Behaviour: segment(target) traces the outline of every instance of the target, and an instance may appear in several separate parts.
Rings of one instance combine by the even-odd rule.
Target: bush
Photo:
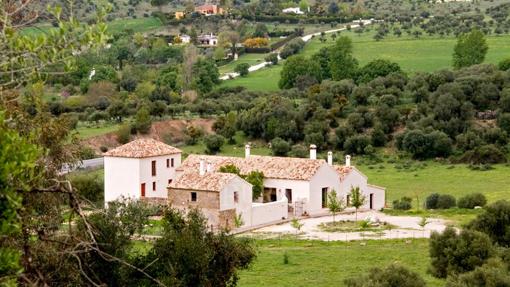
[[[290,150],[291,148],[290,144],[286,141],[278,137],[275,137],[271,142],[271,147],[273,155],[278,156],[286,156]]]
[[[206,148],[206,153],[211,154],[215,154],[220,151],[225,141],[224,137],[220,135],[212,134],[214,135],[205,136],[204,141]]]
[[[507,247],[510,246],[510,228],[507,227],[510,226],[510,202],[504,200],[500,200],[486,207],[483,213],[477,216],[478,217],[468,224],[467,228],[479,231],[485,233],[491,238],[493,242],[501,246]]]
[[[240,63],[242,64],[238,64],[235,68],[235,72],[240,73],[238,74],[243,77],[249,74],[249,69],[250,65],[247,63]]]
[[[428,209],[437,209],[437,205],[438,199],[440,195],[438,193],[434,193],[430,195],[426,198],[425,204],[425,208]]]
[[[149,132],[152,124],[152,119],[151,119],[149,110],[145,107],[141,107],[143,108],[139,109],[135,116],[135,120],[132,126],[133,130],[139,132],[143,134],[145,134]]]
[[[463,208],[472,209],[477,206],[481,206],[482,207],[486,205],[487,201],[486,197],[481,193],[473,193],[462,197],[458,200],[458,206],[459,208]]]
[[[94,173],[79,173],[72,176],[70,179],[73,189],[77,191],[79,195],[90,201],[94,203],[101,203],[103,199],[104,192],[104,188],[103,177],[98,175]]]
[[[408,197],[403,197],[399,200],[397,200],[393,201],[393,209],[400,210],[410,210],[412,207],[412,199]]]
[[[265,60],[266,62],[270,62],[273,65],[277,65],[278,63],[278,54],[276,53],[272,53],[267,56],[266,56]]]
[[[510,59],[506,59],[499,62],[498,67],[499,69],[503,71],[507,71],[510,70]]]
[[[367,149],[368,146],[371,146],[371,140],[368,136],[362,135],[357,135],[347,138],[347,139],[344,144],[344,149],[346,153],[353,154],[366,154],[368,150]]]
[[[437,208],[440,209],[448,209],[456,206],[456,199],[452,195],[446,194],[440,194],[437,200]]]
[[[454,227],[447,227],[442,233],[433,232],[430,239],[430,249],[431,266],[430,271],[434,277],[445,278],[450,274],[458,274],[474,270],[477,267],[482,265],[493,255],[494,251],[490,238],[486,234],[476,231],[465,229],[458,234]]]
[[[125,125],[121,125],[116,132],[117,142],[119,142],[121,144],[125,144],[129,142],[131,137],[131,128],[129,125],[123,124]]]
[[[303,145],[301,144],[295,144],[297,145],[293,145],[290,152],[290,156],[294,157],[303,158],[307,158],[309,155],[309,149]]]
[[[344,281],[345,285],[348,287],[387,287],[391,286],[406,287],[422,287],[426,286],[425,281],[416,273],[400,265],[393,264],[383,269],[379,268],[374,268],[370,269],[369,274],[364,276],[359,276],[356,278],[350,278]]]

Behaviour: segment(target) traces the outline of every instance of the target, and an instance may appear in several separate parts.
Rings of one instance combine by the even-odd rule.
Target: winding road
[[[269,65],[271,65],[271,62],[263,62],[258,64],[250,66],[248,70],[250,72],[256,71]],[[220,77],[220,80],[228,80],[233,79],[239,76],[239,73],[235,72],[229,72],[231,73],[226,73]],[[308,42],[310,40],[315,36],[320,36],[322,32],[318,32],[314,33],[302,36],[301,38],[304,42]],[[324,33],[328,34],[346,30],[346,26],[341,28],[324,31]],[[371,24],[374,20],[361,20],[364,26]],[[361,25],[357,24],[353,24],[352,23],[351,28],[357,28]],[[278,58],[281,59],[279,53],[278,54]]]

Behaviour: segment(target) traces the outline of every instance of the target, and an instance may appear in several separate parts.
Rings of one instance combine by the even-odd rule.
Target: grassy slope
[[[426,271],[429,264],[427,240],[414,240],[409,245],[400,240],[368,241],[366,246],[361,246],[359,242],[324,242],[314,241],[269,240],[265,241],[257,241],[258,249],[258,256],[255,262],[249,270],[241,272],[239,287],[260,286],[343,286],[343,280],[357,275],[366,273],[371,267],[382,267],[394,262],[397,262],[420,274],[428,282],[427,286],[441,286],[445,283],[428,275]],[[289,257],[289,264],[283,264],[283,255],[286,251]]]
[[[352,32],[343,32],[342,35],[347,35],[352,38],[354,45],[354,55],[359,61],[361,65],[363,65],[374,59],[381,58],[390,60],[399,63],[403,70],[412,73],[420,71],[429,72],[441,69],[451,68],[452,56],[453,48],[456,42],[456,38],[443,38],[429,37],[425,36],[420,39],[405,36],[398,38],[391,36],[379,42],[373,40],[374,30],[360,36],[356,35]],[[246,77],[227,81],[222,85],[227,86],[244,86],[252,90],[270,91],[279,89],[277,84],[282,66],[280,63],[278,66],[267,68],[251,73]],[[489,45],[489,50],[486,59],[486,63],[496,63],[501,60],[510,57],[510,35],[496,36],[487,37],[487,41]],[[302,52],[303,55],[310,56],[317,52],[323,47],[329,46],[334,42],[329,36],[326,43],[320,43],[317,38],[307,44]]]

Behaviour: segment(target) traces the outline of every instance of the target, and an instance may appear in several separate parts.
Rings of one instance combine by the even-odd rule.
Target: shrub
[[[500,200],[486,207],[483,213],[479,215],[472,221],[468,224],[467,228],[479,231],[485,233],[491,238],[493,242],[506,247],[510,246],[510,228],[507,227],[510,226],[510,202],[504,200]]]
[[[399,200],[397,200],[393,201],[393,208],[399,210],[410,210],[412,207],[412,199],[408,197],[403,197]]]
[[[204,141],[206,148],[206,153],[211,154],[215,154],[220,151],[225,141],[224,137],[220,135],[212,134],[214,135],[205,136]]]
[[[145,134],[149,132],[152,124],[152,119],[151,119],[149,110],[145,107],[141,107],[143,108],[139,109],[135,116],[135,120],[132,126],[133,129],[143,134]]]
[[[278,137],[275,137],[271,142],[271,147],[273,155],[278,156],[286,156],[290,150],[291,148],[290,144],[286,141]]]
[[[510,58],[508,59],[503,60],[498,63],[498,68],[503,71],[506,71],[510,70]]]
[[[103,177],[98,175],[94,173],[79,173],[74,175],[70,178],[71,184],[72,182],[73,189],[77,191],[79,195],[90,201],[94,203],[99,203],[103,200],[104,188]]]
[[[240,63],[242,64],[238,64],[235,68],[235,72],[239,73],[239,75],[244,77],[244,76],[248,75],[249,71],[249,69],[250,65],[247,63]]]
[[[430,248],[431,266],[430,271],[434,277],[445,278],[450,274],[458,274],[474,270],[477,267],[482,265],[493,255],[494,251],[490,238],[486,234],[476,231],[465,229],[458,234],[454,227],[447,227],[442,233],[433,232],[430,239]]]
[[[125,124],[123,125],[121,125],[116,132],[117,142],[119,142],[121,144],[125,144],[129,142],[131,137],[131,128],[129,125]]]
[[[463,208],[472,209],[477,206],[482,206],[482,207],[486,205],[487,201],[486,197],[481,193],[471,193],[473,194],[469,194],[462,197],[458,200],[458,206],[459,208]]]
[[[265,57],[265,61],[268,62],[269,62],[273,65],[277,65],[278,63],[278,54],[276,53],[273,53],[269,54],[269,55]]]
[[[362,135],[357,135],[347,138],[347,139],[344,144],[344,149],[346,153],[355,154],[364,154],[368,151],[366,149],[370,144],[371,146],[371,140],[368,136]]]
[[[430,195],[426,198],[425,204],[425,208],[428,209],[437,209],[437,205],[438,199],[440,195],[438,193],[434,193]]]
[[[308,148],[301,144],[295,144],[297,145],[293,145],[291,149],[290,154],[292,157],[307,158],[309,154],[309,152]]]
[[[426,286],[425,281],[416,273],[411,271],[405,267],[396,264],[392,264],[383,269],[379,268],[372,268],[367,275],[346,279],[344,282],[347,287],[386,287],[390,286],[409,287],[422,287]]]
[[[437,208],[440,209],[448,209],[456,206],[456,199],[452,195],[446,194],[440,194],[437,200]]]

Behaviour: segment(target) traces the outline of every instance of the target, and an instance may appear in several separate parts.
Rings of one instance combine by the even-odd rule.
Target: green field
[[[101,124],[97,126],[91,123],[92,124],[86,124],[80,123],[76,129],[77,132],[80,139],[86,139],[92,137],[97,136],[116,131],[119,127],[121,125],[117,123],[107,122]]]
[[[235,67],[240,64],[244,63],[248,63],[250,66],[265,62],[264,58],[269,54],[265,53],[267,54],[257,54],[252,53],[248,54],[244,54],[239,57],[237,61],[233,61],[225,65],[219,67],[219,70],[220,74],[226,74],[224,73],[234,72]]]
[[[441,38],[424,36],[419,39],[403,35],[400,39],[394,36],[390,36],[383,40],[378,42],[373,39],[374,31],[358,35],[353,32],[342,32],[341,35],[346,35],[352,37],[354,48],[354,55],[359,61],[361,66],[372,60],[380,58],[390,60],[399,64],[403,70],[409,73],[413,73],[421,71],[426,72],[430,72],[441,69],[446,69],[451,68],[453,48],[456,42],[456,38]],[[247,77],[226,81],[221,86],[243,86],[250,90],[271,91],[278,90],[278,85],[279,75],[282,68],[282,63],[276,66],[265,68],[249,74]],[[496,63],[502,60],[510,57],[510,35],[494,36],[487,37],[489,48],[485,63]],[[311,56],[322,48],[332,45],[333,41],[329,35],[328,40],[323,44],[316,38],[307,43],[301,54],[307,56]]]
[[[421,168],[399,169],[395,168],[396,164],[379,164],[371,167],[361,165],[357,167],[368,176],[370,183],[386,187],[386,191],[387,203],[405,196],[413,197],[418,194],[422,203],[427,195],[434,192],[451,194],[458,198],[463,195],[474,192],[481,192],[485,194],[490,202],[501,199],[506,199],[510,193],[510,167],[502,164],[494,165],[492,170],[484,171],[477,171],[469,169],[466,165],[462,164],[450,165],[442,164],[431,161],[426,161],[426,166]],[[423,164],[419,162],[415,162],[416,166]]]
[[[429,275],[426,271],[429,265],[428,248],[428,240],[413,240],[408,244],[401,240],[367,241],[365,246],[360,245],[360,242],[332,242],[310,241],[278,240],[261,240],[257,242],[258,252],[256,260],[249,270],[240,272],[239,286],[243,287],[260,286],[287,286],[291,287],[300,286],[343,286],[343,280],[361,274],[365,274],[371,267],[383,267],[391,263],[399,263],[420,274],[426,281],[428,286],[443,286],[445,282]],[[289,264],[283,264],[284,253],[288,254]]]

